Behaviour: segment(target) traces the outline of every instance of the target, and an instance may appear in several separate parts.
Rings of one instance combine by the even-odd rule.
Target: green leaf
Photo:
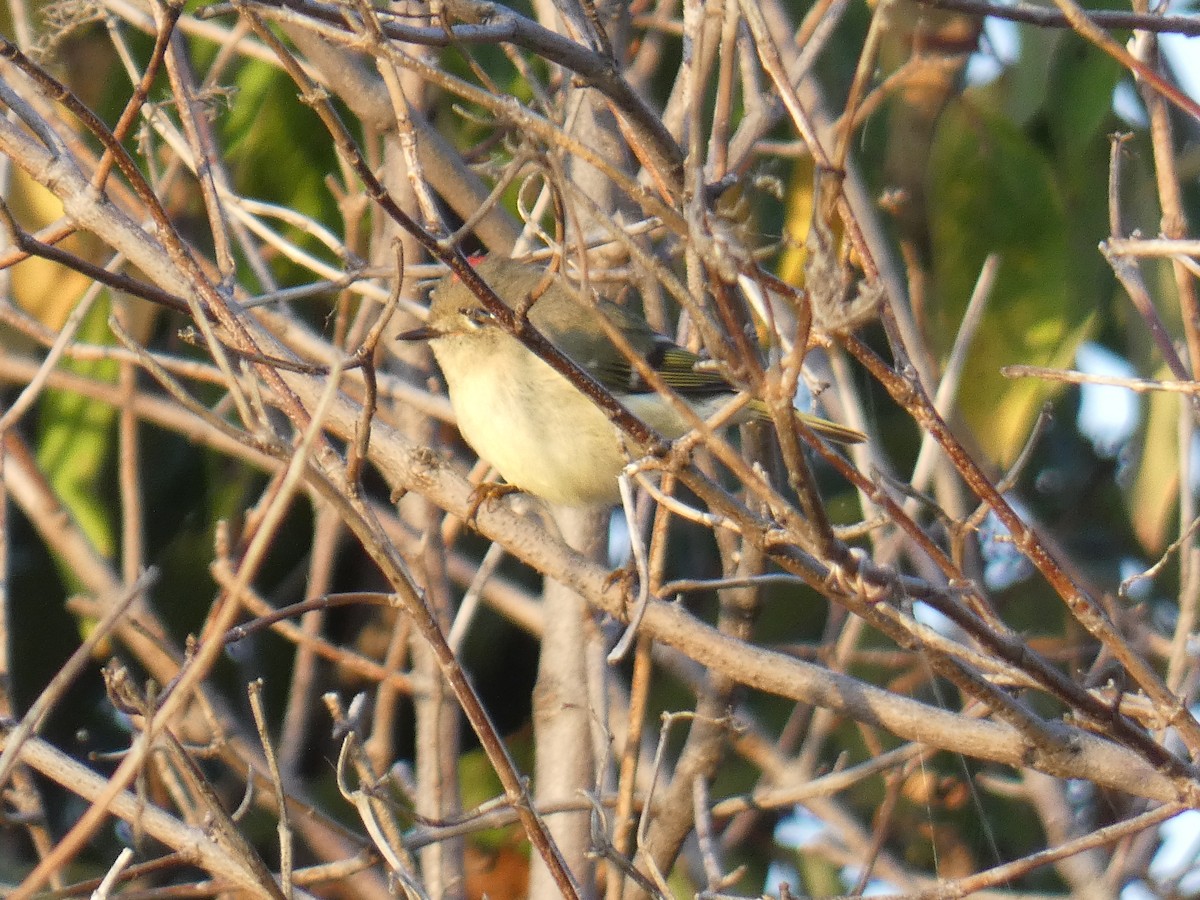
[[[116,526],[111,515],[112,505],[103,494],[103,487],[109,480],[106,470],[113,439],[117,411],[113,406],[69,391],[46,390],[39,401],[39,434],[37,444],[37,460],[60,499],[101,555],[111,558],[116,550]],[[78,333],[79,342],[98,344],[112,343],[107,323],[111,304],[107,294],[92,305]],[[115,383],[119,365],[113,360],[67,360],[60,365],[63,369],[97,380]],[[62,566],[64,580],[74,589],[82,586],[66,566]]]
[[[338,172],[336,160],[323,127],[313,111],[299,101],[295,84],[281,71],[264,63],[250,62],[239,70],[236,81],[237,101],[223,120],[223,132],[230,145],[230,156],[236,164],[236,176],[239,189],[256,198],[280,203],[323,221],[336,221],[336,210],[325,187],[326,175]],[[312,239],[298,232],[289,232],[289,236],[306,246]],[[325,138],[314,140],[314,133]]]
[[[483,749],[475,749],[461,754],[458,767],[461,796],[464,808],[473,808],[490,800],[503,792],[501,783]],[[480,830],[472,834],[471,841],[475,846],[492,850],[499,850],[511,844],[513,839],[513,826],[502,826],[496,828]],[[531,733],[526,729],[506,740],[512,754],[518,765],[528,770],[532,765],[532,748]]]
[[[1055,89],[1048,99],[1044,113],[1060,157],[1066,161],[1076,160],[1112,119],[1112,94],[1123,71],[1119,63],[1102,51],[1073,35],[1058,44],[1054,57],[1049,78]]]
[[[1161,553],[1178,524],[1176,517],[1179,495],[1179,425],[1180,399],[1171,393],[1155,391],[1149,396],[1149,415],[1145,428],[1141,455],[1128,498],[1131,513],[1130,520],[1140,543],[1148,553]],[[1173,376],[1164,364],[1153,377],[1169,381]]]
[[[1019,57],[1014,64],[1009,66],[997,83],[974,93],[980,94],[984,102],[1001,111],[1012,121],[1023,126],[1035,118],[1046,103],[1047,94],[1054,95],[1054,86],[1049,76],[1057,46],[1062,42],[1062,34],[1053,29],[1019,25],[1015,30],[1019,40]]]
[[[930,224],[934,270],[930,323],[932,336],[943,355],[950,349],[984,260],[991,252],[1000,255],[999,270],[982,325],[969,350],[957,404],[982,446],[1000,466],[1011,462],[1022,447],[1044,401],[1059,388],[1035,379],[1009,380],[1000,375],[1002,366],[1020,363],[1051,366],[1068,366],[1090,326],[1091,305],[1084,303],[1072,284],[1067,219],[1056,176],[1044,153],[1008,120],[962,100],[947,110],[939,126],[931,155]]]

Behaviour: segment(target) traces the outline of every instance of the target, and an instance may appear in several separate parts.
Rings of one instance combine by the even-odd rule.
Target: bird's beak
[[[423,326],[408,331],[402,332],[396,335],[396,340],[407,342],[425,342],[442,336],[442,332],[429,326]]]

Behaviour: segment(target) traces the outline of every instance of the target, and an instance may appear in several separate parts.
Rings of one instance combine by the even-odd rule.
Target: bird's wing
[[[683,395],[706,396],[730,392],[734,389],[714,368],[697,365],[703,362],[703,358],[652,330],[645,321],[612,304],[604,303],[597,309],[624,334],[631,345],[658,374],[664,384]],[[615,352],[596,354],[595,358],[604,360],[603,364],[596,364],[588,369],[604,386],[628,393],[653,393],[654,389],[619,351]]]

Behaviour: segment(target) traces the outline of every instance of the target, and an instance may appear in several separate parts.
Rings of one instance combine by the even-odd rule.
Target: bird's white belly
[[[496,467],[508,482],[551,502],[577,506],[614,503],[620,497],[616,479],[624,463],[616,430],[602,412],[544,363],[531,356],[527,365],[511,367],[510,377],[502,377],[486,366],[468,367],[471,373],[450,383],[451,399],[462,435],[480,456]]]

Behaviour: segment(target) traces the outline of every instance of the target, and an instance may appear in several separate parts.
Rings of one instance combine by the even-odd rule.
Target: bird
[[[618,477],[629,460],[617,428],[590,398],[503,328],[453,271],[433,287],[427,325],[396,336],[403,341],[427,341],[443,374],[461,435],[480,457],[495,467],[509,484],[551,503],[574,507],[612,505],[620,500]],[[513,311],[527,310],[528,321],[555,347],[608,390],[629,411],[669,440],[689,432],[690,425],[670,401],[645,382],[607,335],[599,317],[604,316],[659,375],[702,419],[713,415],[738,393],[706,360],[654,331],[644,319],[622,306],[602,300],[593,306],[582,301],[559,273],[548,279],[546,269],[492,254],[475,265],[475,271]],[[865,441],[863,432],[796,410],[797,418],[815,432],[842,444]],[[751,399],[737,421],[766,417],[765,403]]]

